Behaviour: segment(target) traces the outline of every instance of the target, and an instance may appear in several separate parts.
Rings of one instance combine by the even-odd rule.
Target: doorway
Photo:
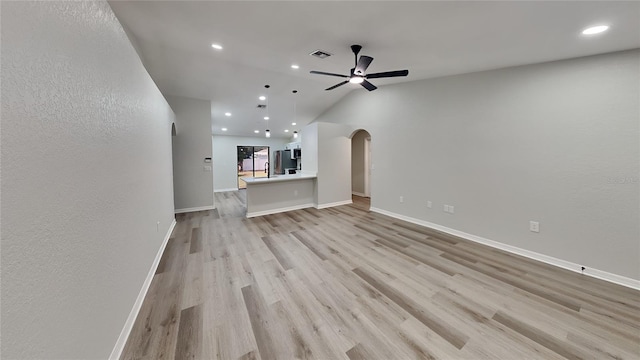
[[[237,146],[237,169],[238,189],[246,189],[246,183],[240,178],[245,177],[269,177],[269,146]]]
[[[369,209],[371,194],[371,135],[365,130],[359,130],[351,136],[352,147],[351,156],[351,169],[352,193],[353,203],[364,208]]]

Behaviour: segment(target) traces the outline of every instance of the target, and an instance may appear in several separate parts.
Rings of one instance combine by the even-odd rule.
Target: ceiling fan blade
[[[370,64],[373,60],[373,58],[368,56],[362,55],[364,56],[360,56],[359,60],[355,68],[355,73],[359,75],[363,75]]]
[[[365,80],[360,84],[369,91],[373,91],[373,90],[377,89],[377,87],[371,83],[366,80]]]
[[[324,90],[331,90],[346,84],[350,81],[347,80],[347,81],[342,82],[335,85]]]
[[[379,78],[396,77],[407,76],[409,71],[407,70],[398,70],[396,71],[392,71],[384,72],[369,74],[366,75],[366,78],[371,79],[375,78]]]
[[[332,73],[317,71],[310,71],[311,74],[316,74],[332,76],[347,78],[350,76],[345,75]]]

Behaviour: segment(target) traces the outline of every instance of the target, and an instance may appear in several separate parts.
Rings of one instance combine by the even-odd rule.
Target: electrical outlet
[[[432,208],[432,202],[431,201],[427,201],[427,206],[428,208]]]
[[[212,167],[210,166],[204,166],[203,169],[203,171],[207,172],[212,171]]]
[[[159,232],[159,229],[160,221],[157,221],[156,228],[157,232]]]
[[[450,205],[449,208],[449,212],[450,214],[454,214],[454,206]]]
[[[294,196],[298,196],[298,190],[294,190]]]
[[[530,231],[533,232],[539,233],[539,222],[534,221],[530,221]]]
[[[400,203],[403,203],[404,202],[404,198],[405,197],[401,196],[399,198]]]

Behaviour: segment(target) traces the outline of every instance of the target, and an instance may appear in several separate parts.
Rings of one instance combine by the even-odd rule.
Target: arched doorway
[[[371,135],[365,130],[361,129],[353,133],[351,137],[351,183],[353,204],[368,210],[371,202]]]
[[[172,123],[171,128],[171,140],[172,160],[172,164],[173,184],[174,188],[173,191],[174,203],[174,207],[175,209],[176,199],[176,191],[175,189],[177,181],[176,178],[176,165],[177,161],[176,156],[176,146],[175,141],[176,143],[177,132],[175,123]]]

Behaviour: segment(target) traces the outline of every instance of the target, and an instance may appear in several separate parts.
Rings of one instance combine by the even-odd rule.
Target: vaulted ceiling
[[[640,47],[640,2],[588,1],[411,1],[325,1],[109,1],[115,13],[128,32],[150,74],[164,94],[212,100],[212,133],[261,137],[268,123],[262,118],[269,114],[268,126],[275,136],[288,136],[294,130],[299,130],[351,91],[368,91],[358,85],[348,84],[330,92],[323,89],[340,82],[340,78],[308,74],[311,69],[346,74],[355,62],[349,46],[356,43],[363,46],[362,54],[374,57],[368,72],[409,69],[407,78],[377,79],[370,81],[379,86],[408,81],[584,56]],[[580,33],[584,28],[599,24],[610,25],[610,30],[599,35],[585,36]],[[322,60],[308,54],[319,49],[332,53],[331,57]],[[269,110],[257,109],[260,94],[268,96]],[[222,44],[223,50],[212,49],[212,43]],[[300,69],[291,69],[292,64],[298,65]],[[265,83],[271,85],[268,91],[264,88]]]

